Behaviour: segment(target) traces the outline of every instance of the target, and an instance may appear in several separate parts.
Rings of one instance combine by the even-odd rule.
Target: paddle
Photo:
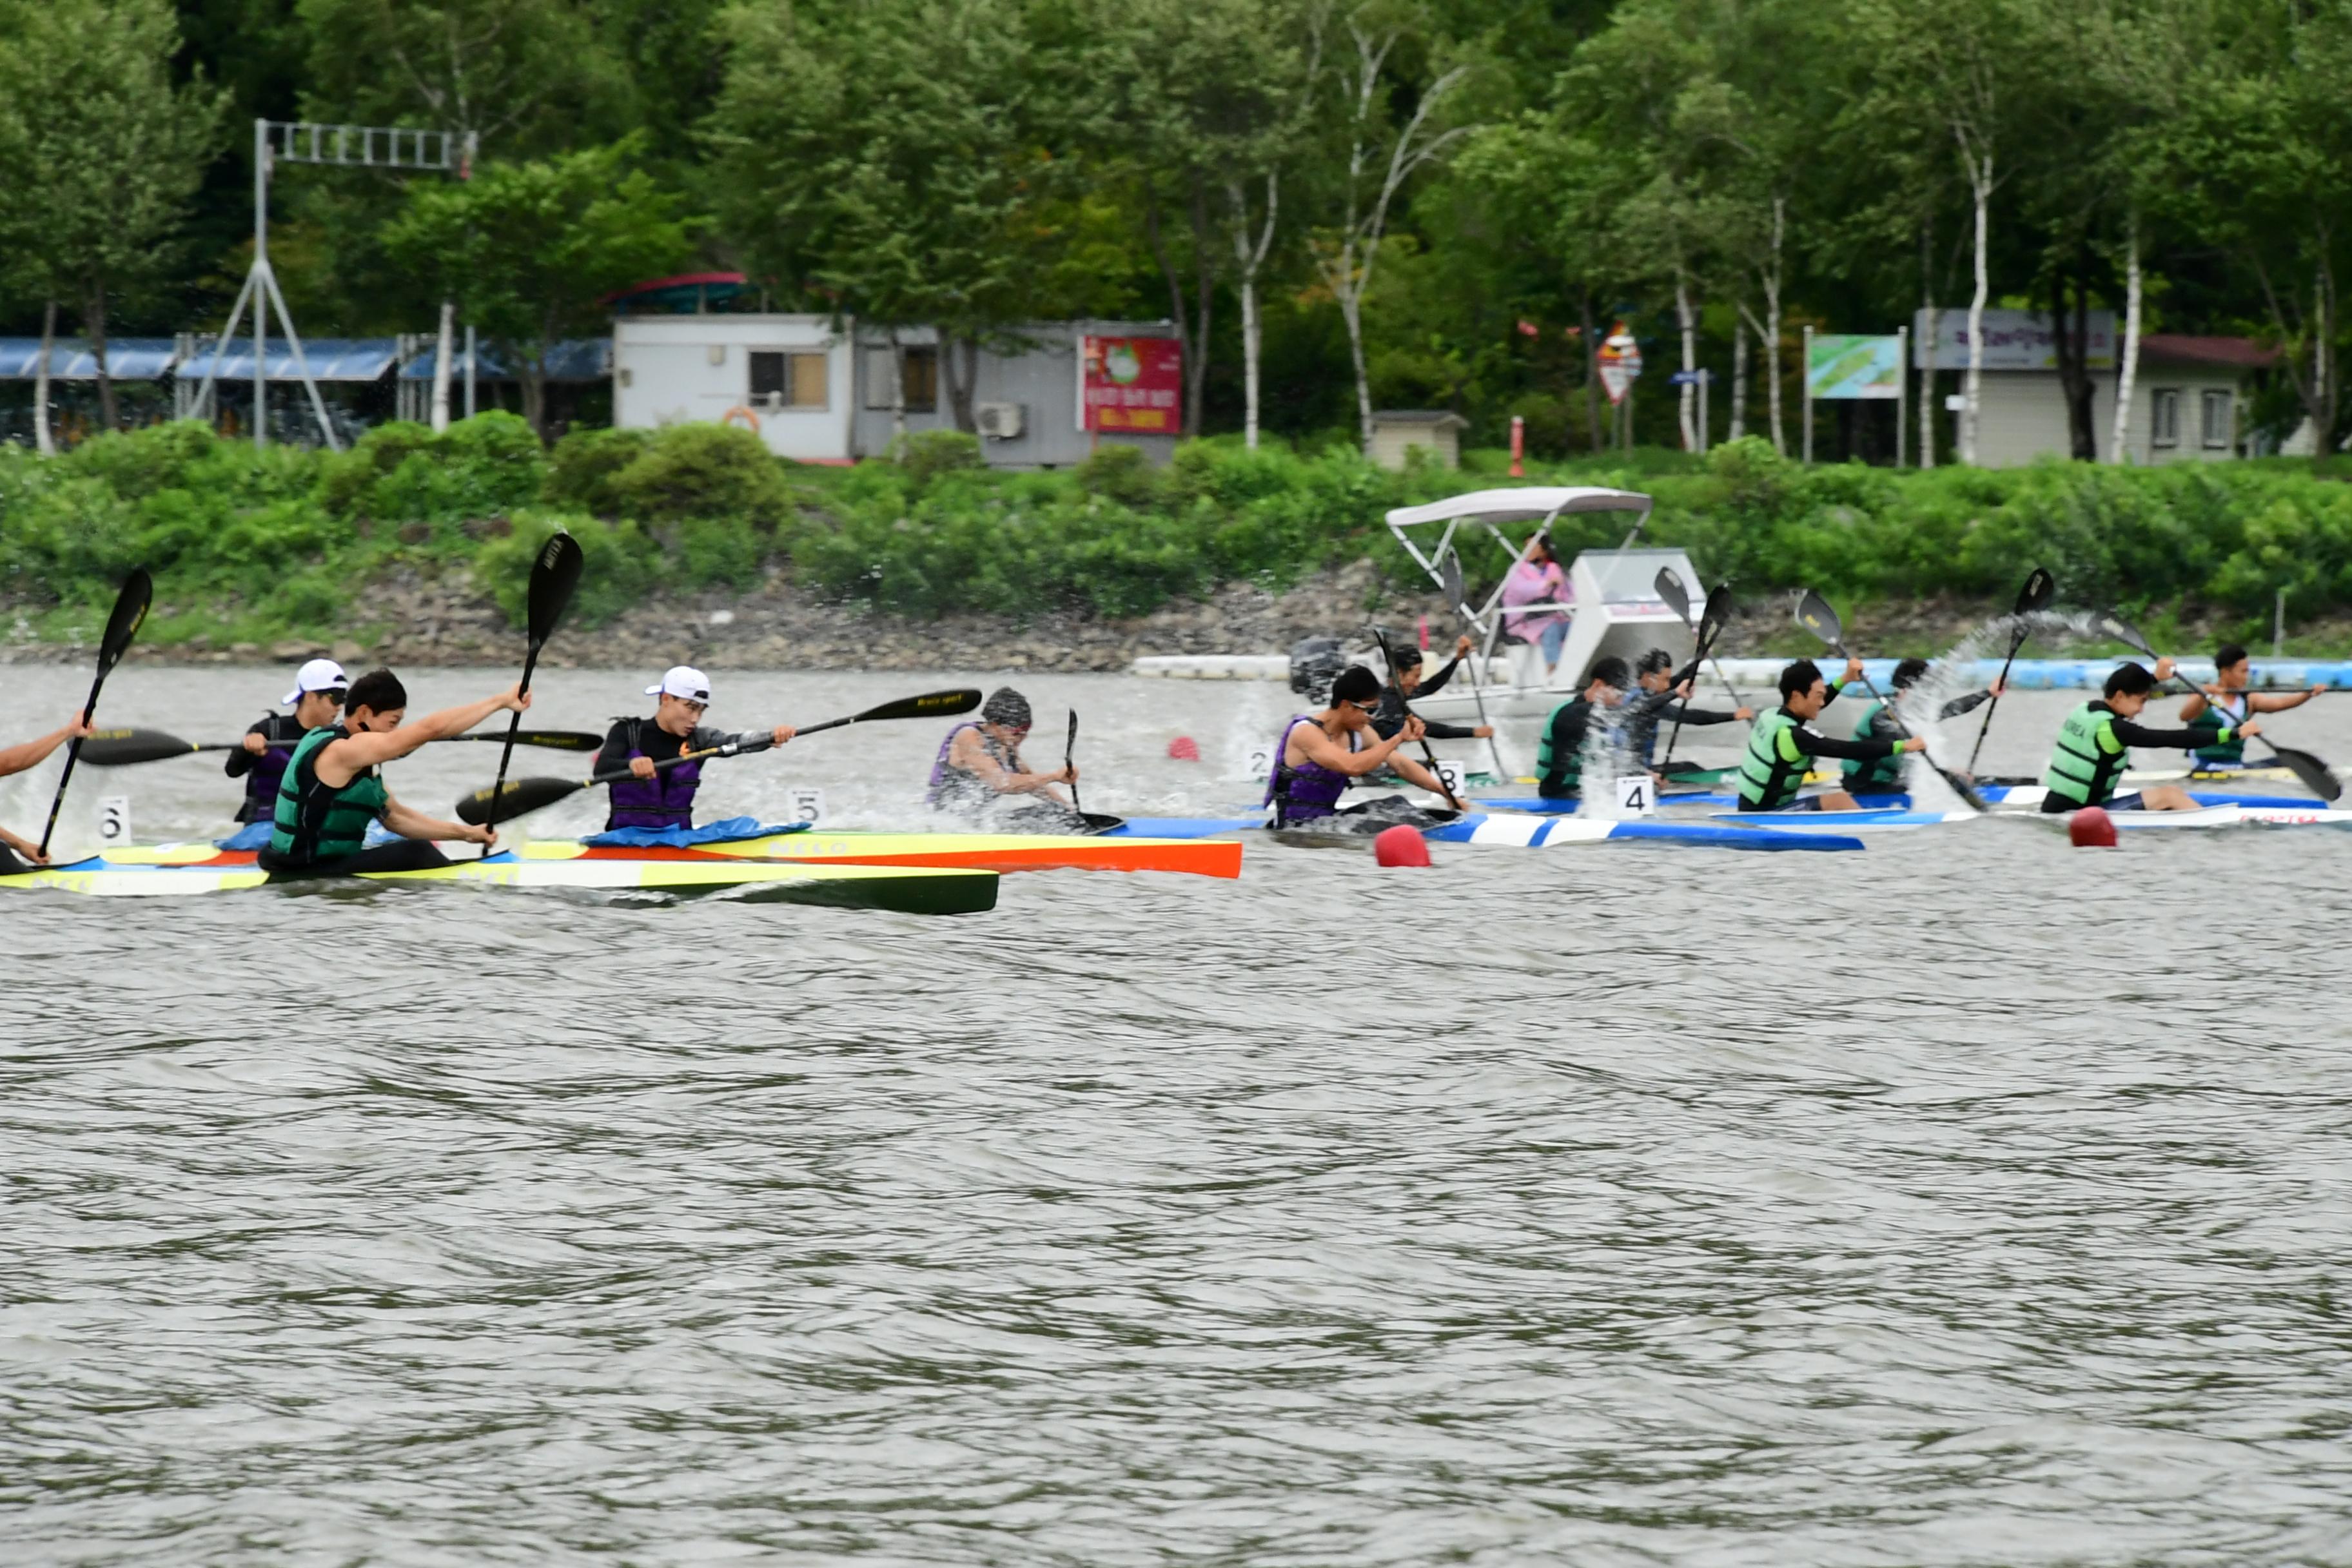
[[[1671,567],[1662,567],[1653,584],[1660,596],[1686,626],[1691,623],[1690,604],[1686,591],[1677,573]],[[1706,661],[1715,670],[1736,706],[1747,707],[1746,700],[1719,662],[1710,654]]]
[[[1467,632],[1475,629],[1475,620],[1467,604],[1462,570],[1457,552],[1449,546],[1441,562],[1442,588]],[[1471,686],[1480,726],[1487,730],[1491,762],[1496,780],[1507,780],[1511,776],[1502,761],[1493,726],[1483,703],[1483,671],[1474,665]]]
[[[2259,732],[2248,738],[2264,745],[2280,763],[2287,767],[2305,787],[2324,801],[2333,803],[2341,797],[2344,785],[2326,763],[2312,753],[2275,745]],[[2093,626],[2103,635],[2123,643],[2152,659],[2162,661],[2135,626],[2122,620],[2110,610],[2094,616]],[[2177,674],[2173,678],[2180,680],[2193,693],[2200,691],[2193,682]]]
[[[158,730],[129,727],[95,731],[84,743],[83,760],[98,767],[119,767],[194,754],[243,750],[244,742],[200,744]],[[557,731],[518,731],[514,741],[517,745],[571,752],[593,752],[601,748],[603,737],[593,732]],[[444,737],[445,742],[503,742],[505,736],[493,732]]]
[[[1373,634],[1382,655],[1384,666],[1388,672],[1389,690],[1395,695],[1408,721],[1413,717],[1397,678],[1397,668],[1383,631],[1375,626]],[[1466,809],[1446,784],[1425,736],[1418,743],[1427,769],[1439,784],[1440,792],[1451,808],[1458,811]]]
[[[1719,584],[1707,596],[1695,637],[1694,658],[1684,672],[1677,672],[1670,685],[1678,687],[1686,679],[1695,680],[1699,665],[1709,657],[1713,644],[1718,637],[1737,607],[1727,583]],[[1683,718],[1678,714],[1671,731],[1665,759],[1658,766],[1662,775],[1672,769],[1674,746],[1677,743]],[[1684,609],[1687,619],[1688,598],[1684,598]]]
[[[1807,589],[1796,610],[1796,620],[1843,658],[1851,658],[1843,642],[1843,626],[1838,615],[1817,592]],[[1935,763],[1923,750],[1919,755],[1944,778],[1948,784],[1970,808],[1982,814],[1988,806],[1969,781]],[[1911,730],[1904,723],[1898,710],[1864,676],[1862,682],[1906,739],[1914,738]]]
[[[1078,719],[1074,708],[1069,710],[1065,757],[1066,769],[1074,769],[1074,750],[1078,723]],[[1078,788],[1073,773],[1070,782],[1072,810],[1081,816],[1085,816],[1080,806]]]
[[[515,819],[587,789],[614,783],[634,776],[625,767],[579,780],[525,778],[473,792],[457,802],[455,810],[458,819],[473,826]],[[956,715],[978,709],[982,696],[977,689],[955,689],[898,700],[857,713],[798,730],[796,738],[863,722]],[[757,752],[772,747],[772,734],[765,731],[746,737],[738,737],[719,746],[655,762],[657,770],[690,761]]]
[[[560,531],[550,538],[533,563],[527,594],[529,646],[518,692],[527,696],[539,656],[558,625],[575,588],[584,563],[583,549],[572,536]],[[502,789],[509,762],[520,731],[520,710],[512,712],[492,794],[494,799]],[[481,858],[488,857],[492,847],[486,840]]]
[[[1967,772],[1973,774],[1995,710],[2015,658],[2029,636],[2030,629],[2024,618],[2046,607],[2054,594],[2054,579],[2044,568],[2035,567],[2018,593],[2012,614],[2018,624],[2012,629],[2012,638],[1993,696],[1988,702],[1978,737],[1972,749]]]
[[[150,574],[142,567],[133,569],[120,591],[102,636],[92,684],[82,712],[81,722],[89,725],[107,677],[127,649],[147,613],[152,601],[152,588]],[[38,847],[38,858],[46,859],[65,795],[84,743],[79,736],[69,742],[64,766],[51,804]]]

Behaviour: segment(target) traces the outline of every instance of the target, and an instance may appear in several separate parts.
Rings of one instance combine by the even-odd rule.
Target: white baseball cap
[[[331,658],[314,658],[302,665],[298,671],[294,689],[280,700],[285,704],[295,704],[306,694],[331,690],[345,690],[352,684],[341,666]]]
[[[646,695],[667,695],[708,705],[710,700],[710,683],[703,672],[692,667],[677,666],[668,669],[658,683],[646,689]]]

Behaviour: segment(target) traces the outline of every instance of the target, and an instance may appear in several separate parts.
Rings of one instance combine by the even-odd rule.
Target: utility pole
[[[268,257],[268,195],[270,174],[276,162],[455,174],[467,179],[478,143],[475,133],[255,120],[254,124],[255,183],[255,238],[253,261],[192,404],[197,416],[207,415],[223,358],[249,303],[253,310],[253,434],[257,448],[267,446],[268,316],[273,307],[290,350],[294,369],[305,387],[324,439],[331,449],[341,449]]]

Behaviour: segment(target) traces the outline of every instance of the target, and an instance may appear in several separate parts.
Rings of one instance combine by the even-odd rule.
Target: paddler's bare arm
[[[1423,789],[1450,800],[1454,798],[1453,793],[1444,786],[1442,781],[1421,762],[1409,756],[1399,755],[1391,758],[1390,765],[1399,774]]]
[[[1301,754],[1301,759],[1352,777],[1365,775],[1392,764],[1393,754],[1400,746],[1420,741],[1426,731],[1418,717],[1409,717],[1395,735],[1355,752],[1349,752],[1317,723],[1302,723],[1291,730],[1291,743]]]
[[[2325,683],[2314,685],[2305,691],[2290,694],[2249,694],[2250,709],[2254,712],[2275,712],[2287,710],[2300,706],[2328,689]]]
[[[13,851],[24,860],[35,864],[47,864],[47,858],[40,853],[37,845],[4,828],[0,828],[0,845]]]
[[[89,736],[92,731],[77,711],[65,726],[44,736],[0,751],[0,777],[22,772],[43,762],[68,739]]]
[[[463,733],[501,710],[520,712],[530,706],[530,695],[510,689],[498,696],[403,722],[399,729],[386,732],[364,732],[330,742],[320,750],[316,766],[317,776],[330,787],[340,788],[366,769],[404,756],[429,742]]]
[[[964,731],[957,736],[950,752],[950,764],[975,775],[998,794],[1035,794],[1057,800],[1049,788],[1054,784],[1075,782],[1076,771],[1073,766],[1038,773],[1019,772],[1005,767],[989,752],[977,731]]]
[[[493,830],[486,826],[472,826],[428,817],[406,806],[395,798],[390,798],[381,819],[386,829],[404,838],[425,840],[458,840],[487,845],[493,841]]]

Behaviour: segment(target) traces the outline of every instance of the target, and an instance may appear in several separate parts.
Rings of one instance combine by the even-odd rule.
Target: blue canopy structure
[[[545,379],[552,383],[583,383],[608,380],[612,374],[612,340],[608,337],[566,340],[552,346],[545,360]],[[502,359],[486,347],[477,347],[476,372],[478,378],[509,380],[518,379]],[[399,380],[410,382],[429,382],[435,378],[437,348],[416,356],[401,368]],[[461,350],[451,364],[452,380],[462,379],[466,368]]]
[[[380,379],[397,363],[397,339],[307,339],[303,344],[304,357],[312,378],[320,382],[373,382]],[[183,377],[196,382],[210,374],[226,382],[250,381],[254,374],[251,339],[242,337],[226,345],[215,369],[212,343],[204,344],[180,367]],[[270,380],[299,380],[299,374],[291,347],[283,338],[268,339],[264,372]]]
[[[173,338],[134,338],[110,339],[107,344],[108,373],[116,381],[160,380],[173,371],[176,346]],[[53,380],[94,381],[98,374],[97,356],[87,340],[62,338],[52,341],[48,370]],[[40,355],[39,338],[0,338],[0,380],[31,381],[37,378]]]

